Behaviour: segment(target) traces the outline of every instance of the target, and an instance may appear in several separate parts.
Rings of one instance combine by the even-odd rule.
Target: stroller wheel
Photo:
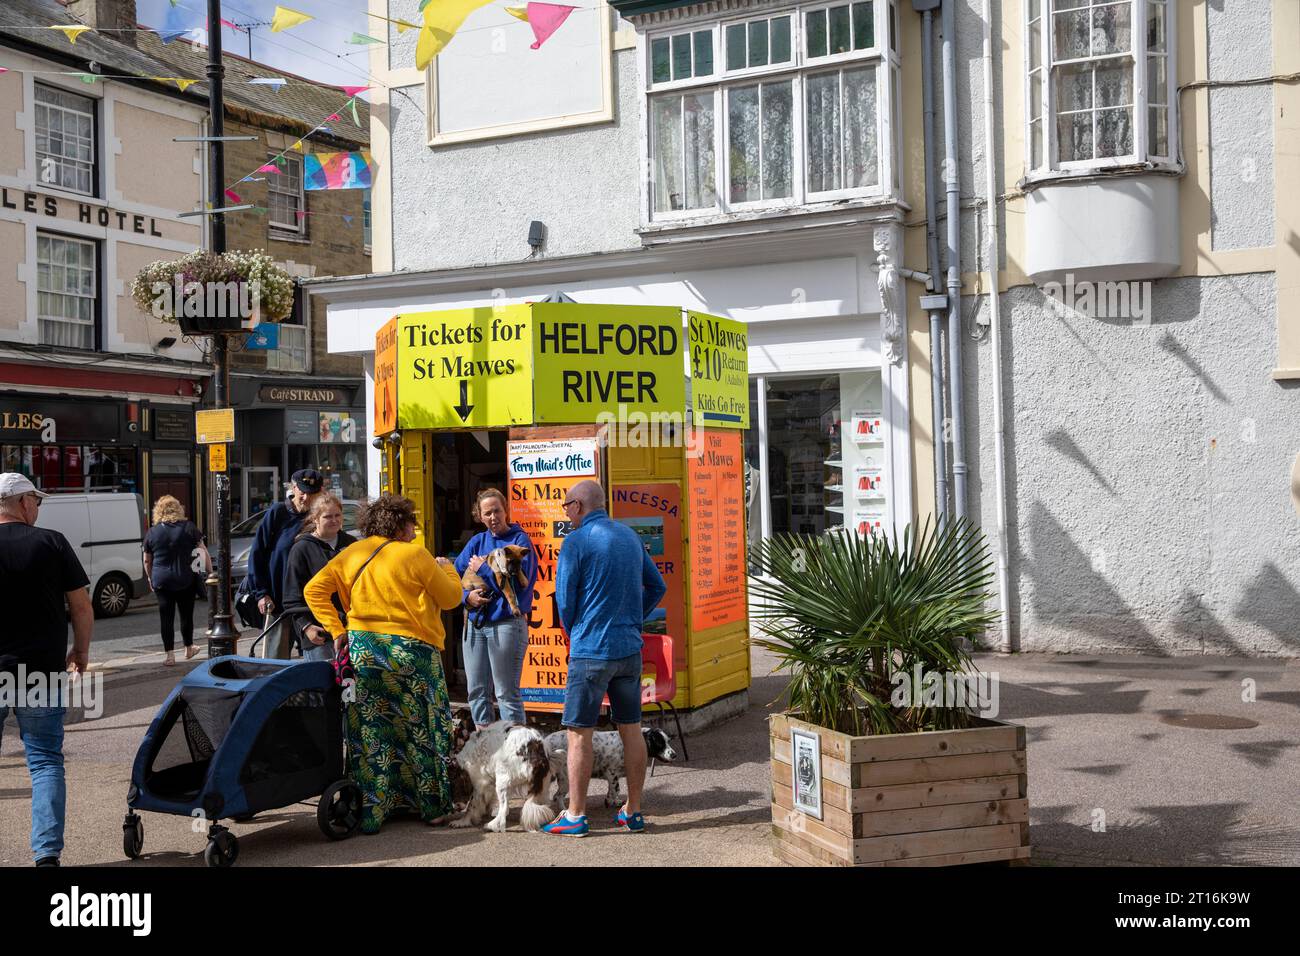
[[[238,842],[234,835],[223,829],[211,838],[204,852],[205,864],[210,867],[228,867],[234,864],[238,856]]]
[[[132,860],[138,858],[142,850],[144,838],[144,831],[142,818],[134,813],[127,813],[123,823],[123,847],[125,855]]]
[[[340,780],[330,785],[322,794],[318,803],[317,814],[318,825],[324,835],[330,840],[342,840],[354,834],[361,821],[363,807],[361,790],[349,780]]]

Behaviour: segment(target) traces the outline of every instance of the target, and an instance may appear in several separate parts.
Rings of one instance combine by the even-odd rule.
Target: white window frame
[[[305,323],[300,325],[281,322],[279,331],[280,343],[277,349],[268,351],[266,357],[266,369],[270,371],[293,372],[307,372],[310,359],[310,341],[309,326]],[[290,330],[294,330],[296,334],[301,334],[301,344],[294,344],[286,349],[286,333]],[[290,360],[290,356],[300,348],[302,353],[301,364]]]
[[[715,66],[720,62],[720,68],[715,69],[715,76],[719,78],[732,79],[749,78],[765,75],[775,71],[792,71],[799,62],[799,21],[802,16],[797,7],[769,12],[759,16],[751,15],[721,20],[714,31],[715,45]],[[729,27],[743,25],[748,29],[748,24],[760,20],[769,22],[769,54],[770,50],[770,21],[785,16],[791,17],[791,51],[789,60],[752,67],[747,66],[733,70],[728,68],[726,62],[726,34]]]
[[[865,55],[883,55],[887,48],[887,33],[889,28],[888,5],[887,0],[875,0],[873,9],[874,21],[872,46],[861,50],[851,50],[841,53],[814,57],[806,53],[808,66],[820,66],[858,59]],[[806,14],[822,10],[828,11],[835,7],[848,6],[850,15],[850,31],[852,31],[852,6],[856,0],[836,0],[836,2],[821,2],[798,8],[800,12],[799,19],[801,32],[806,29]],[[828,50],[829,48],[829,12],[828,15]]]
[[[716,31],[710,31],[707,27],[697,25],[691,28],[662,31],[654,35],[654,39],[667,39],[670,43],[670,76],[671,74],[671,37],[686,34],[692,36],[692,66],[694,70],[694,34],[704,32],[710,33],[713,50],[713,72],[706,76],[698,77],[694,76],[679,80],[670,80],[655,84],[655,92],[667,92],[675,89],[693,87],[702,84],[710,84],[718,82],[723,74],[719,64],[719,38]],[[651,81],[653,66],[653,58],[652,43],[646,42],[647,83]]]
[[[98,301],[100,282],[100,262],[96,242],[62,234],[37,229],[37,316],[37,333],[39,343],[59,348],[83,348],[94,351],[97,347]],[[64,243],[90,250],[92,266],[92,291],[88,294],[65,290],[45,289],[40,287],[40,266],[39,251],[41,239]],[[86,322],[40,312],[41,293],[90,302],[90,320]],[[45,340],[43,325],[48,322],[88,329],[90,340],[87,346],[70,346]]]
[[[273,232],[288,233],[298,236],[305,235],[306,215],[295,215],[295,223],[289,225],[274,219],[274,207],[271,202],[271,194],[292,195],[289,190],[278,187],[282,181],[284,174],[267,176],[268,194],[268,226]],[[290,152],[282,154],[272,153],[267,162],[280,158],[289,163],[296,162],[299,166],[297,195],[298,203],[297,212],[306,212],[305,181],[305,163],[302,157],[294,155]]]
[[[60,86],[38,82],[33,84],[33,99],[32,108],[33,138],[38,182],[44,187],[49,187],[80,195],[95,197],[99,195],[98,183],[100,174],[99,147],[100,126],[97,111],[97,102],[94,98]],[[91,126],[89,172],[89,188],[85,190],[59,182],[45,183],[41,176],[42,159],[48,157],[55,160],[56,164],[69,163],[76,165],[83,161],[64,155],[42,154],[37,145],[39,138],[39,122],[36,115],[42,109],[48,112],[56,111],[67,116],[89,118]],[[65,106],[41,102],[37,98],[41,89],[86,101],[90,105],[87,110],[78,110]]]
[[[703,22],[680,22],[639,35],[638,44],[643,80],[642,161],[644,165],[642,221],[647,226],[714,218],[735,213],[746,213],[855,199],[865,200],[897,198],[903,186],[893,106],[899,86],[900,57],[888,45],[890,0],[873,0],[874,42],[871,48],[812,58],[806,56],[803,25],[806,12],[846,4],[822,0],[809,4],[791,4],[763,12],[761,16],[725,17]],[[813,193],[807,189],[806,105],[806,77],[860,63],[876,67],[878,177],[876,185]],[[730,89],[791,78],[793,89],[794,185],[792,197],[736,203],[729,201],[730,167],[728,97]],[[680,94],[692,90],[712,90],[714,103],[714,165],[716,205],[697,209],[656,211],[652,175],[657,163],[653,150],[653,99],[662,94]],[[726,68],[725,30],[728,25],[791,15],[791,62],[727,72]],[[707,29],[713,31],[714,75],[655,84],[652,80],[651,50],[654,39]],[[892,185],[897,175],[899,187]]]
[[[1033,164],[1032,120],[1030,106],[1032,95],[1029,49],[1031,3],[1025,0],[1022,31],[1026,41],[1023,76],[1025,104],[1024,119],[1026,181],[1092,173],[1096,171],[1140,165],[1174,170],[1178,169],[1179,115],[1177,94],[1177,0],[1125,0],[1131,7],[1130,48],[1129,52],[1057,61],[1053,55],[1053,15],[1058,12],[1057,0],[1039,0],[1040,30],[1039,55],[1043,79],[1039,104],[1043,133],[1043,163],[1036,168]],[[1108,60],[1128,62],[1133,72],[1133,93],[1132,102],[1133,152],[1122,156],[1065,161],[1058,160],[1057,112],[1054,106],[1057,85],[1055,71],[1057,67],[1078,64],[1097,64]],[[1162,3],[1165,10],[1165,63],[1168,155],[1153,153],[1149,146],[1147,71],[1148,52],[1146,26],[1148,8],[1152,2]],[[1092,9],[1090,3],[1081,9]]]

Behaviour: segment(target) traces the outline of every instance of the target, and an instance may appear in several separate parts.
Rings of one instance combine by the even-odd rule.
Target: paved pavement
[[[1296,747],[1300,746],[1300,661],[1182,658],[980,655],[982,668],[1000,673],[1000,718],[1025,724],[1029,731],[1029,791],[1035,862],[1042,865],[1300,864],[1300,829],[1295,818]],[[741,717],[688,738],[692,761],[661,766],[647,787],[651,833],[638,837],[616,831],[600,814],[604,783],[593,786],[593,835],[585,841],[564,841],[515,829],[504,834],[428,828],[416,822],[394,821],[378,835],[329,844],[316,829],[313,807],[292,807],[235,827],[241,846],[239,865],[770,865],[767,714],[776,708],[783,683],[766,656],[755,650],[751,709]],[[161,668],[161,653],[115,654],[105,682],[105,713],[98,719],[69,723],[66,746],[69,788],[66,865],[200,866],[204,837],[181,818],[145,813],[145,857],[130,864],[121,857],[120,824],[131,761],[155,709],[184,668]],[[0,750],[0,865],[28,864],[29,786],[12,717]],[[1259,726],[1237,730],[1198,729],[1168,723],[1191,713],[1246,718]],[[1253,681],[1254,702],[1243,701],[1243,681]]]

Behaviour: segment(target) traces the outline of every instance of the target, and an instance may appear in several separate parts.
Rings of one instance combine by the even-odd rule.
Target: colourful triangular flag
[[[528,18],[526,7],[516,6],[505,8],[505,12],[514,17],[522,21],[527,22]]]
[[[241,197],[228,188],[224,191],[227,199],[237,204],[241,203],[242,201]]]
[[[178,78],[170,78],[171,81],[175,83],[181,92],[187,91],[188,87],[198,82],[196,79]]]
[[[344,214],[342,217],[346,224],[348,228],[351,228],[351,224],[354,217],[353,215]]]
[[[351,97],[354,97],[367,90],[370,89],[370,86],[349,86],[345,85],[339,87],[344,93]]]
[[[333,121],[335,122],[340,120],[341,118],[338,113],[334,113],[327,117],[327,121]]]
[[[246,28],[232,22],[223,18],[219,18],[220,24],[238,32],[248,32]]]
[[[384,41],[367,35],[354,32],[351,38],[345,42],[352,45],[363,45],[376,44],[383,45]]]
[[[278,167],[269,163],[260,167],[255,171],[259,172],[263,172],[279,174],[280,170]]]
[[[83,83],[92,85],[96,82],[97,78],[94,74],[83,73],[78,75]]]
[[[397,19],[395,20],[390,20],[396,27],[399,35],[403,34],[410,29],[418,29],[417,25],[401,19]]]
[[[296,210],[296,216],[300,219],[305,217],[308,215],[313,214],[309,211],[301,210]]]
[[[486,5],[492,0],[444,0],[423,8],[423,24],[417,44],[416,59],[416,69],[424,70],[429,63],[449,42],[468,16],[474,11]]]
[[[531,2],[526,6],[527,18],[536,39],[530,48],[536,50],[559,29],[576,7],[549,3]]]
[[[46,28],[63,32],[71,44],[75,44],[79,36],[92,28],[82,25],[54,25]]]
[[[356,101],[354,97],[349,103],[350,108],[353,121],[355,126],[360,126],[360,122],[356,105]]]
[[[303,141],[299,140],[293,144],[291,148],[301,153],[303,152]]]
[[[272,32],[280,32],[284,30],[301,24],[313,19],[312,16],[289,8],[276,5],[271,26]]]
[[[0,74],[1,74],[9,72],[9,68],[0,67]]]

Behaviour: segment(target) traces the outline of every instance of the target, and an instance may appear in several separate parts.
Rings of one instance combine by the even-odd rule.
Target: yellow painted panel
[[[432,453],[432,437],[429,432],[409,431],[402,435],[401,480],[400,493],[414,502],[424,545],[433,551],[434,534],[433,513],[432,464],[429,459]]]

